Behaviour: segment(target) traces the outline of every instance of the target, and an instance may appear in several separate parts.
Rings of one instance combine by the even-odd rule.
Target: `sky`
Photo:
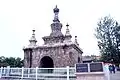
[[[36,34],[37,43],[38,45],[42,45],[43,43],[42,37],[46,36],[50,36],[49,35],[51,31],[51,27],[50,26],[54,17],[53,8],[57,5],[60,10],[59,15],[60,22],[63,24],[62,30],[63,34],[65,34],[66,26],[67,22],[70,26],[69,27],[71,35],[72,35],[72,41],[74,41],[74,36],[78,36],[78,40],[80,48],[83,50],[83,55],[98,55],[100,54],[99,51],[97,44],[97,40],[94,35],[95,33],[95,28],[97,27],[97,23],[100,19],[102,17],[110,15],[112,17],[119,22],[120,22],[120,9],[119,11],[120,5],[119,6],[120,1],[118,0],[0,0],[0,56],[11,57],[19,57],[23,58],[24,54],[23,49],[23,47],[29,45],[29,40],[32,34],[32,29],[34,29],[36,30],[35,34]]]

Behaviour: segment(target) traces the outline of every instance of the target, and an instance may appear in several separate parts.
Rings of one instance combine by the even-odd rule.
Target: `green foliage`
[[[8,66],[13,67],[22,67],[23,65],[23,60],[20,59],[22,58],[17,57],[19,58],[9,57],[10,58],[2,56],[0,58],[0,67],[4,67]]]
[[[90,59],[94,62],[100,62],[99,56],[93,55],[85,55],[87,56],[83,56],[85,57],[83,58]]]
[[[112,18],[109,16],[107,16],[103,18],[98,22],[98,27],[96,29],[96,33],[95,35],[98,40],[98,46],[100,50],[101,56],[100,60],[106,62],[120,63],[120,48],[119,50],[120,46],[120,26],[119,26],[117,21],[116,21]]]
[[[91,57],[94,63],[95,62],[100,62],[99,56],[93,55],[91,55]]]

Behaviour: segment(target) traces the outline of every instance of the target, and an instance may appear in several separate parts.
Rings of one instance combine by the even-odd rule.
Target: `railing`
[[[28,79],[39,80],[37,79],[46,80],[75,80],[76,78],[75,73],[74,75],[75,71],[75,68],[69,67],[68,66],[64,68],[36,68],[38,67],[34,68],[22,68],[24,67],[20,68],[11,68],[9,67],[5,68],[1,67],[0,70],[0,78],[12,78],[15,79],[13,78],[20,79]]]

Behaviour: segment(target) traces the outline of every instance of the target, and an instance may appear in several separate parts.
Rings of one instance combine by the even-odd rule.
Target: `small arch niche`
[[[69,57],[72,58],[73,57],[73,53],[71,52],[69,52]]]

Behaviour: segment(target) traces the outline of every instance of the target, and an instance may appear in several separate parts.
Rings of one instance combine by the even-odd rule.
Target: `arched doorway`
[[[54,66],[52,58],[48,57],[50,56],[46,56],[42,58],[40,62],[40,67],[43,68],[53,68]],[[41,72],[46,73],[53,73],[53,69],[42,69]]]
[[[50,56],[46,56],[42,58],[40,62],[40,67],[43,68],[53,68],[54,66],[54,64],[52,58],[48,57]]]

